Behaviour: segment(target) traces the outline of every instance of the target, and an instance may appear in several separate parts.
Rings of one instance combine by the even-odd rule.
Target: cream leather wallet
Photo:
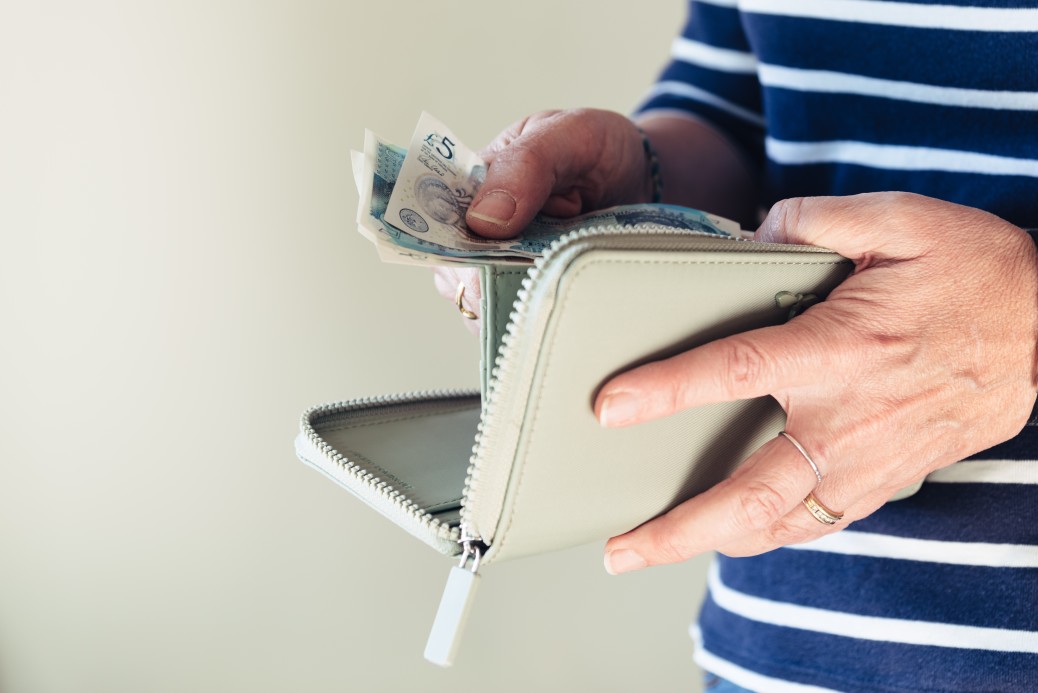
[[[602,428],[591,410],[598,390],[612,375],[730,334],[783,322],[813,301],[823,299],[853,268],[849,261],[829,251],[810,247],[768,244],[663,228],[615,228],[582,230],[564,237],[533,265],[483,265],[482,391],[425,392],[323,405],[305,411],[296,445],[298,456],[429,546],[459,559],[449,578],[425,656],[442,666],[451,663],[482,565],[601,540],[630,530],[722,480],[743,459],[782,429],[785,415],[771,397],[706,406],[631,428]]]

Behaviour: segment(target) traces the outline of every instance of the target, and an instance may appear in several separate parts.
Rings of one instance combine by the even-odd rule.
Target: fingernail
[[[604,562],[606,571],[611,575],[618,575],[623,573],[641,569],[646,567],[647,563],[645,559],[635,551],[628,549],[619,549],[606,554]]]
[[[482,197],[469,212],[470,215],[480,220],[499,225],[506,225],[515,213],[516,207],[515,199],[508,193],[502,190],[495,190]]]
[[[623,425],[634,420],[639,410],[640,403],[636,396],[627,392],[618,392],[605,397],[599,415],[600,422],[603,426],[610,427]]]

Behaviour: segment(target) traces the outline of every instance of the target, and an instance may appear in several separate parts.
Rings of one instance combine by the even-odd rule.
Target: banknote
[[[361,199],[357,220],[361,233],[376,245],[380,257],[385,261],[411,264],[482,263],[529,263],[563,235],[579,229],[596,227],[665,228],[724,236],[740,234],[737,223],[693,209],[663,204],[626,205],[599,210],[564,220],[540,215],[516,237],[504,240],[484,239],[468,230],[463,217],[485,176],[485,163],[440,122],[424,113],[407,150],[366,131],[364,154],[353,153],[353,169]]]
[[[358,181],[361,197],[357,220],[362,234],[377,245],[381,259],[409,264],[444,264],[454,262],[472,262],[495,254],[497,262],[529,262],[529,258],[519,257],[513,252],[507,250],[508,243],[489,241],[477,249],[460,247],[458,242],[447,245],[425,238],[414,236],[386,221],[386,215],[393,192],[397,185],[407,150],[387,142],[368,130],[365,137],[364,166],[360,168],[362,179]]]
[[[485,177],[486,164],[476,153],[467,147],[443,124],[431,115],[423,112],[413,135],[384,216],[387,223],[417,239],[458,250],[492,252],[501,248],[499,241],[481,237],[471,232],[465,222],[465,215]]]

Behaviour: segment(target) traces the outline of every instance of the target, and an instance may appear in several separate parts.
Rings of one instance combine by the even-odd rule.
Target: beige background
[[[421,652],[449,563],[295,460],[291,445],[301,410],[318,402],[415,389],[478,385],[476,344],[422,269],[382,265],[353,227],[356,200],[347,150],[361,146],[364,126],[405,144],[421,109],[429,109],[477,148],[514,119],[541,108],[591,105],[628,111],[652,79],[685,12],[681,0],[653,2],[287,2],[4,2],[0,6],[0,407],[0,689],[6,693],[135,693],[155,691],[606,691],[699,689],[686,629],[701,596],[703,562],[612,579],[603,572],[600,545],[490,568],[458,664],[447,672],[423,664]]]

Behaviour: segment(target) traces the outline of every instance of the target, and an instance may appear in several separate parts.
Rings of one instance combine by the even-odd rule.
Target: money
[[[486,164],[478,155],[463,145],[454,134],[435,118],[423,112],[414,133],[385,214],[387,222],[414,237],[444,246],[464,250],[499,250],[499,242],[478,236],[470,231],[465,222],[465,215],[485,177]]]
[[[388,262],[397,262],[407,264],[443,264],[462,261],[471,262],[478,261],[493,250],[488,248],[473,249],[461,247],[457,244],[445,245],[429,239],[414,236],[385,221],[392,194],[397,186],[407,150],[387,142],[368,130],[365,135],[365,149],[358,188],[361,192],[357,221],[362,235],[375,244],[382,259]],[[502,262],[530,262],[525,258],[520,258],[510,255],[495,259]],[[499,241],[490,245],[502,245]]]
[[[366,131],[364,152],[351,152],[351,162],[360,197],[357,220],[361,234],[375,245],[383,261],[410,264],[497,264],[528,263],[540,255],[557,239],[575,230],[594,227],[667,228],[723,236],[740,236],[737,223],[693,209],[670,205],[646,204],[617,206],[566,219],[539,216],[516,237],[504,240],[487,239],[470,232],[463,218],[485,177],[486,165],[476,153],[466,147],[443,123],[423,112],[407,150]]]

